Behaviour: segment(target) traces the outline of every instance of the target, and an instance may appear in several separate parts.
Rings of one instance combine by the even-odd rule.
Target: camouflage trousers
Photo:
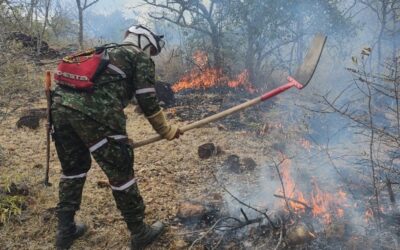
[[[145,207],[134,178],[133,161],[133,149],[128,143],[126,135],[126,131],[114,131],[105,125],[101,124],[80,112],[57,104],[53,104],[51,113],[55,132],[54,137],[56,149],[62,168],[62,173],[59,184],[59,201],[57,208],[57,213],[68,212],[74,212],[80,209],[83,188],[86,179],[86,175],[91,166],[91,154],[107,176],[109,181],[116,204],[131,231],[141,224],[144,218],[144,213]]]

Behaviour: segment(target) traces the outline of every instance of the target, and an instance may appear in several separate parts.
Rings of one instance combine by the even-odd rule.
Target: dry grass
[[[43,72],[34,62],[34,57],[30,56],[26,49],[17,44],[3,45],[0,52],[0,124],[6,119],[8,115],[23,107],[31,106],[34,100],[37,100],[41,95],[41,91]]]
[[[169,224],[174,220],[179,202],[189,198],[193,199],[212,190],[213,182],[210,174],[223,160],[225,156],[215,157],[209,160],[200,160],[197,155],[197,146],[207,142],[213,142],[220,146],[227,153],[235,153],[241,156],[251,156],[253,152],[258,151],[263,139],[259,138],[248,138],[253,136],[243,132],[220,131],[214,126],[188,132],[178,140],[170,142],[165,141],[140,148],[135,151],[135,171],[139,186],[147,207],[146,212],[146,221],[151,222],[160,219]],[[26,183],[30,188],[30,193],[27,204],[27,209],[19,216],[14,218],[0,229],[0,235],[1,249],[53,249],[56,227],[56,221],[53,210],[57,202],[58,182],[60,166],[53,146],[51,153],[51,163],[50,180],[54,186],[45,188],[43,184],[45,157],[45,135],[44,120],[38,130],[22,129],[16,129],[15,124],[18,117],[15,113],[3,123],[0,132],[0,140],[6,160],[1,169],[1,176],[13,181]],[[89,231],[86,237],[76,242],[73,249],[127,249],[129,242],[129,233],[115,206],[110,190],[106,188],[98,188],[97,181],[107,179],[98,166],[94,163],[88,177],[84,191],[81,209],[78,215],[78,220],[83,221],[89,225]],[[134,113],[133,107],[128,107],[126,111],[128,118],[128,135],[135,140],[144,139],[154,133],[146,120]],[[167,233],[151,248],[156,249],[176,249],[175,243],[183,236],[175,236],[185,229],[178,224],[169,227]],[[45,102],[35,103],[35,107],[45,107]]]

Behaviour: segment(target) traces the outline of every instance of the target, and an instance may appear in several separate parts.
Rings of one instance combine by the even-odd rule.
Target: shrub
[[[6,224],[12,217],[20,215],[24,206],[25,203],[26,197],[17,195],[16,196],[12,196],[3,194],[0,194],[0,224]]]

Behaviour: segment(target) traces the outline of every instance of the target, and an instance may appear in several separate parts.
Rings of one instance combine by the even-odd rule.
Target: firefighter
[[[167,140],[178,138],[181,133],[177,126],[168,123],[162,110],[158,104],[154,88],[155,78],[155,66],[151,56],[159,55],[164,45],[163,36],[156,35],[144,26],[139,25],[131,27],[126,31],[122,46],[107,48],[109,63],[106,69],[96,78],[92,91],[79,91],[61,85],[57,86],[52,95],[51,115],[54,128],[54,137],[56,149],[62,168],[62,173],[59,184],[59,202],[56,208],[58,220],[58,227],[56,237],[56,249],[68,249],[76,239],[82,236],[87,229],[86,225],[73,222],[75,214],[80,207],[83,189],[87,174],[91,166],[91,154],[108,178],[117,207],[120,211],[131,234],[131,248],[136,249],[141,249],[151,243],[164,232],[164,224],[158,221],[152,225],[147,225],[144,221],[145,206],[136,181],[133,168],[133,148],[128,142],[126,127],[126,117],[123,111],[133,97],[136,97],[138,104],[157,133]]]

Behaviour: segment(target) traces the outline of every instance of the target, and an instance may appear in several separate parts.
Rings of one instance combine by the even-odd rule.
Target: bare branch
[[[98,0],[94,0],[88,4],[87,5],[87,0],[85,0],[84,4],[82,8],[84,10],[90,7],[96,3],[100,1]]]

